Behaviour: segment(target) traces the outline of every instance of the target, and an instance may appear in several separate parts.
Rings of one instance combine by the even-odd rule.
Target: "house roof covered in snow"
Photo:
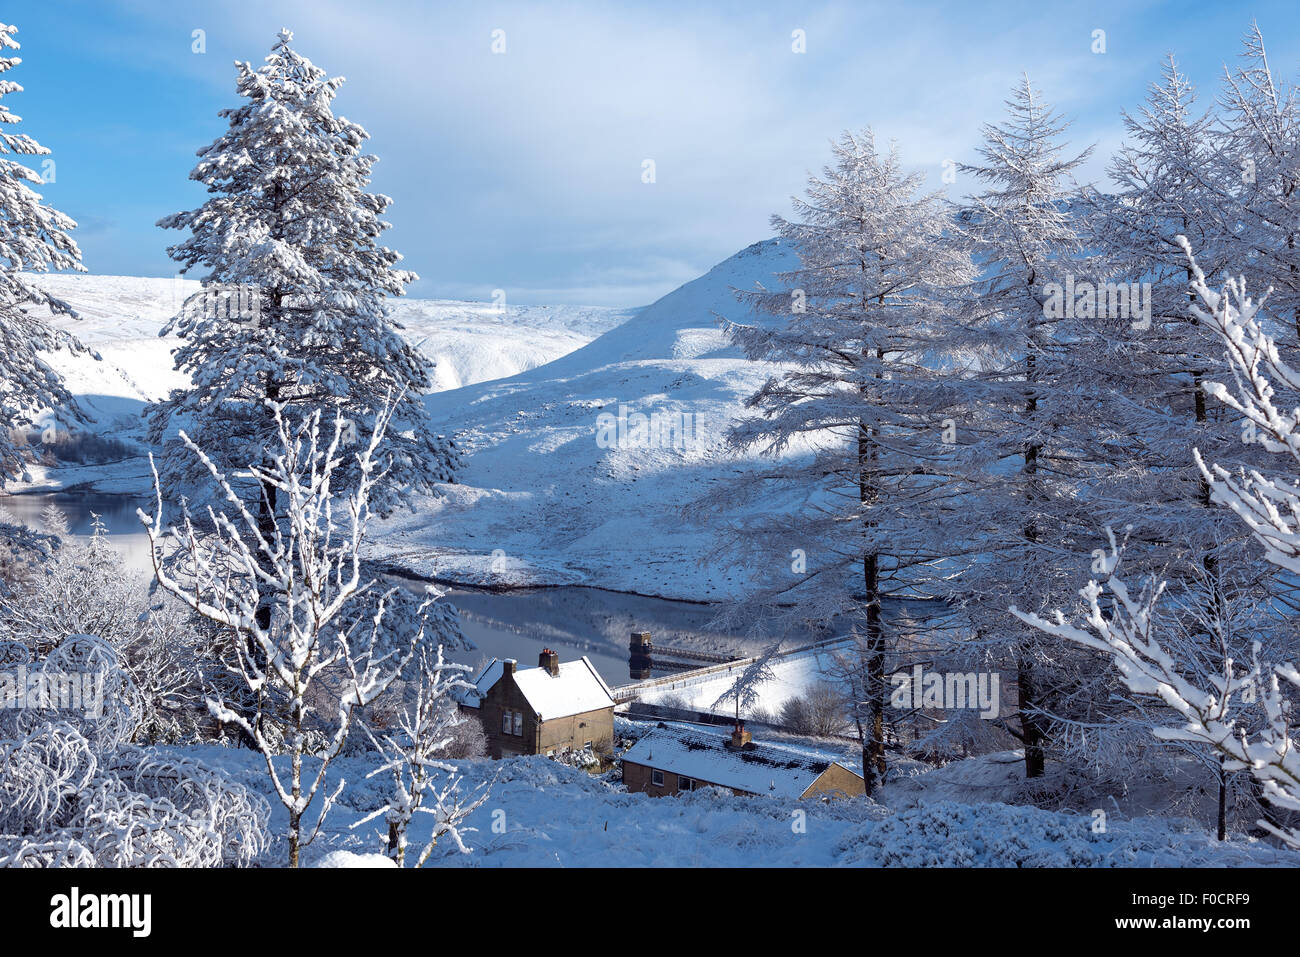
[[[609,688],[586,656],[558,664],[559,674],[553,675],[545,668],[535,667],[515,671],[513,678],[517,687],[542,721],[613,707],[615,702]],[[478,707],[482,700],[503,675],[505,662],[494,657],[473,681],[476,690],[467,694],[464,703],[470,707]]]
[[[775,744],[752,743],[743,749],[728,747],[729,735],[722,731],[707,731],[678,727],[664,728],[651,731],[623,754],[622,760],[659,770],[669,771],[705,783],[718,785],[754,794],[762,794],[791,799],[800,798],[834,762]],[[839,764],[853,774],[852,768]]]

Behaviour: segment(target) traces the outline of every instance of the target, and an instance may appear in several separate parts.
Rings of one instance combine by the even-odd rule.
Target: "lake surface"
[[[630,676],[628,644],[631,631],[651,631],[656,647],[682,647],[740,654],[744,651],[731,635],[710,625],[718,606],[676,601],[575,586],[495,592],[450,588],[448,598],[459,609],[464,633],[477,646],[474,651],[457,653],[456,658],[471,665],[490,657],[515,657],[523,668],[534,666],[543,647],[555,649],[563,662],[586,655],[610,686],[626,684]],[[29,527],[44,530],[41,512],[52,503],[65,514],[74,537],[90,536],[94,514],[105,524],[111,544],[123,553],[125,566],[146,576],[152,575],[148,540],[136,514],[137,507],[150,512],[153,502],[119,495],[63,493],[0,496],[0,505]],[[422,590],[423,582],[393,578],[393,582]],[[657,667],[652,674],[669,673]]]
[[[129,569],[152,576],[148,539],[135,511],[142,507],[148,512],[152,510],[152,501],[128,496],[94,493],[59,492],[47,494],[29,494],[0,496],[0,506],[26,526],[47,532],[40,513],[49,505],[56,505],[64,514],[74,537],[85,538],[91,535],[95,515],[104,524],[111,542],[124,556],[124,563]]]
[[[448,598],[460,610],[463,631],[486,656],[515,657],[523,668],[535,666],[541,649],[548,647],[558,652],[562,662],[586,655],[610,686],[626,684],[632,676],[628,648],[631,631],[650,631],[656,647],[676,647],[743,654],[739,641],[710,624],[718,612],[718,607],[575,586],[496,592],[451,589]],[[650,672],[656,676],[672,672],[658,666]]]

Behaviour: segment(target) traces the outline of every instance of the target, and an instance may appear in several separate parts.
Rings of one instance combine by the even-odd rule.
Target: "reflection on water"
[[[447,598],[459,609],[464,632],[477,649],[452,656],[471,666],[491,657],[513,657],[524,667],[536,666],[541,649],[553,648],[564,662],[586,655],[609,685],[617,686],[646,677],[672,673],[669,663],[674,648],[711,654],[716,661],[755,652],[758,647],[712,624],[720,606],[662,599],[576,586],[495,592],[452,588]],[[149,508],[149,502],[119,495],[63,493],[0,496],[0,505],[25,524],[42,531],[41,511],[51,503],[63,510],[73,534],[82,538],[91,534],[93,512],[103,521],[113,546],[124,554],[126,568],[151,578],[148,540],[136,514],[137,507]],[[644,670],[644,660],[633,663],[628,650],[631,632],[650,632],[655,650],[652,669]],[[796,631],[785,636],[787,646],[829,637],[826,632]],[[423,591],[423,582],[393,578],[393,583]],[[708,663],[703,657],[677,667]]]
[[[548,647],[559,652],[562,662],[586,655],[610,686],[626,684],[629,679],[629,639],[632,631],[651,631],[658,646],[679,646],[715,650],[720,654],[743,653],[733,635],[710,626],[718,610],[713,606],[627,594],[576,586],[497,592],[452,590],[448,598],[460,609],[463,631],[479,648],[467,657],[515,657],[523,668],[536,666],[541,649]],[[669,673],[655,668],[654,675]]]
[[[476,650],[455,656],[469,665],[493,656],[517,658],[522,668],[537,665],[539,651],[548,646],[559,652],[562,661],[586,655],[611,687],[629,682],[629,638],[632,631],[651,631],[656,647],[688,647],[725,655],[745,653],[733,636],[709,625],[717,611],[715,606],[653,598],[582,587],[566,586],[499,593],[453,589],[447,598],[459,608],[464,632],[476,644]],[[40,513],[51,503],[62,510],[75,537],[90,535],[93,514],[97,514],[107,529],[111,544],[123,554],[127,568],[151,576],[148,540],[135,513],[138,506],[149,510],[150,502],[119,495],[63,493],[0,496],[0,505],[25,525],[44,531]],[[422,590],[423,583],[401,580],[403,584]],[[655,668],[656,675],[668,672]]]
[[[66,518],[71,532],[75,537],[84,538],[91,534],[95,515],[104,524],[111,544],[123,554],[125,567],[145,574],[152,575],[148,540],[135,511],[142,506],[147,512],[150,503],[124,495],[89,493],[58,492],[47,494],[29,494],[0,496],[0,506],[23,524],[40,531],[47,531],[40,515],[48,505],[56,505]]]

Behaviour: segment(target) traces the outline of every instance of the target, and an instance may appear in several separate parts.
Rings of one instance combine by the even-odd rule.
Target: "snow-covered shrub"
[[[159,743],[191,739],[198,734],[202,691],[198,666],[218,637],[180,603],[168,596],[151,599],[145,577],[123,572],[124,556],[112,546],[103,524],[96,518],[92,535],[84,542],[62,536],[58,549],[24,585],[0,596],[0,641],[25,645],[36,658],[50,654],[70,636],[92,634],[112,647],[132,683],[137,741]],[[66,536],[67,521],[55,507],[49,508],[41,521]]]
[[[102,694],[102,707],[73,711],[50,700],[27,701],[25,707],[0,709],[0,866],[40,867],[45,866],[236,866],[254,863],[266,849],[269,807],[264,799],[193,760],[163,756],[153,749],[124,744],[133,736],[139,712],[131,679],[121,666],[111,645],[93,636],[79,635],[65,639],[53,655],[38,664],[43,674],[89,674]]]
[[[472,720],[461,714],[452,692],[471,688],[463,677],[468,667],[444,661],[440,644],[434,657],[422,650],[419,660],[414,704],[400,715],[393,732],[380,737],[365,729],[385,762],[367,777],[389,774],[393,789],[386,805],[371,812],[353,826],[358,827],[383,815],[386,824],[385,851],[399,867],[405,864],[408,829],[417,814],[433,818],[432,834],[414,864],[422,868],[443,835],[449,835],[460,853],[470,854],[462,835],[475,829],[465,826],[465,819],[486,801],[492,784],[484,784],[476,795],[465,796],[460,790],[462,776],[454,764],[447,763],[445,750],[452,741],[453,729]]]
[[[779,723],[800,734],[819,736],[830,736],[842,733],[849,726],[846,711],[846,702],[842,694],[825,682],[819,682],[803,694],[789,699],[782,705]]]
[[[838,845],[841,864],[889,867],[1129,867],[1221,865],[1226,861],[1224,846],[1215,841],[1212,834],[1188,823],[1182,826],[1165,821],[1109,821],[1100,816],[1064,813],[995,803],[977,805],[937,802],[906,809],[885,819],[848,828]]]
[[[21,523],[6,509],[0,506],[0,598],[10,595],[33,580],[44,563],[49,560],[59,545],[58,539],[53,536],[34,531]]]
[[[462,720],[450,729],[448,742],[443,750],[443,756],[451,760],[477,759],[487,756],[488,740],[481,721],[477,715],[465,714]]]

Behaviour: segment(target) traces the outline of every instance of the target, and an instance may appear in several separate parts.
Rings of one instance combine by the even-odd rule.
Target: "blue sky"
[[[46,198],[79,221],[76,236],[92,273],[161,276],[175,273],[164,249],[180,235],[154,227],[159,216],[202,203],[204,188],[188,180],[196,149],[224,128],[216,111],[235,102],[233,60],[262,61],[281,25],[293,29],[298,49],[329,72],[347,77],[335,109],[369,129],[378,162],[373,187],[394,197],[387,241],[422,278],[409,292],[419,297],[487,299],[500,287],[511,303],[645,304],[769,233],[768,221],[827,159],[829,141],[843,129],[872,125],[938,186],[944,159],[971,160],[981,124],[1000,118],[1003,101],[1022,70],[1074,124],[1070,141],[1099,148],[1084,177],[1097,180],[1121,136],[1119,110],[1137,106],[1167,52],[1173,52],[1208,106],[1251,18],[1259,19],[1277,75],[1294,80],[1300,66],[1299,14],[1292,3],[1071,3],[831,4],[630,2],[505,4],[335,0],[74,2],[48,0],[10,4],[24,63],[7,75],[27,89],[4,100],[57,162]],[[506,53],[492,54],[492,30],[505,30]],[[1106,53],[1090,52],[1096,29],[1106,32]],[[656,182],[641,182],[645,159],[655,160]],[[204,30],[206,53],[192,52],[194,30]],[[796,28],[806,35],[806,53],[791,50]]]

